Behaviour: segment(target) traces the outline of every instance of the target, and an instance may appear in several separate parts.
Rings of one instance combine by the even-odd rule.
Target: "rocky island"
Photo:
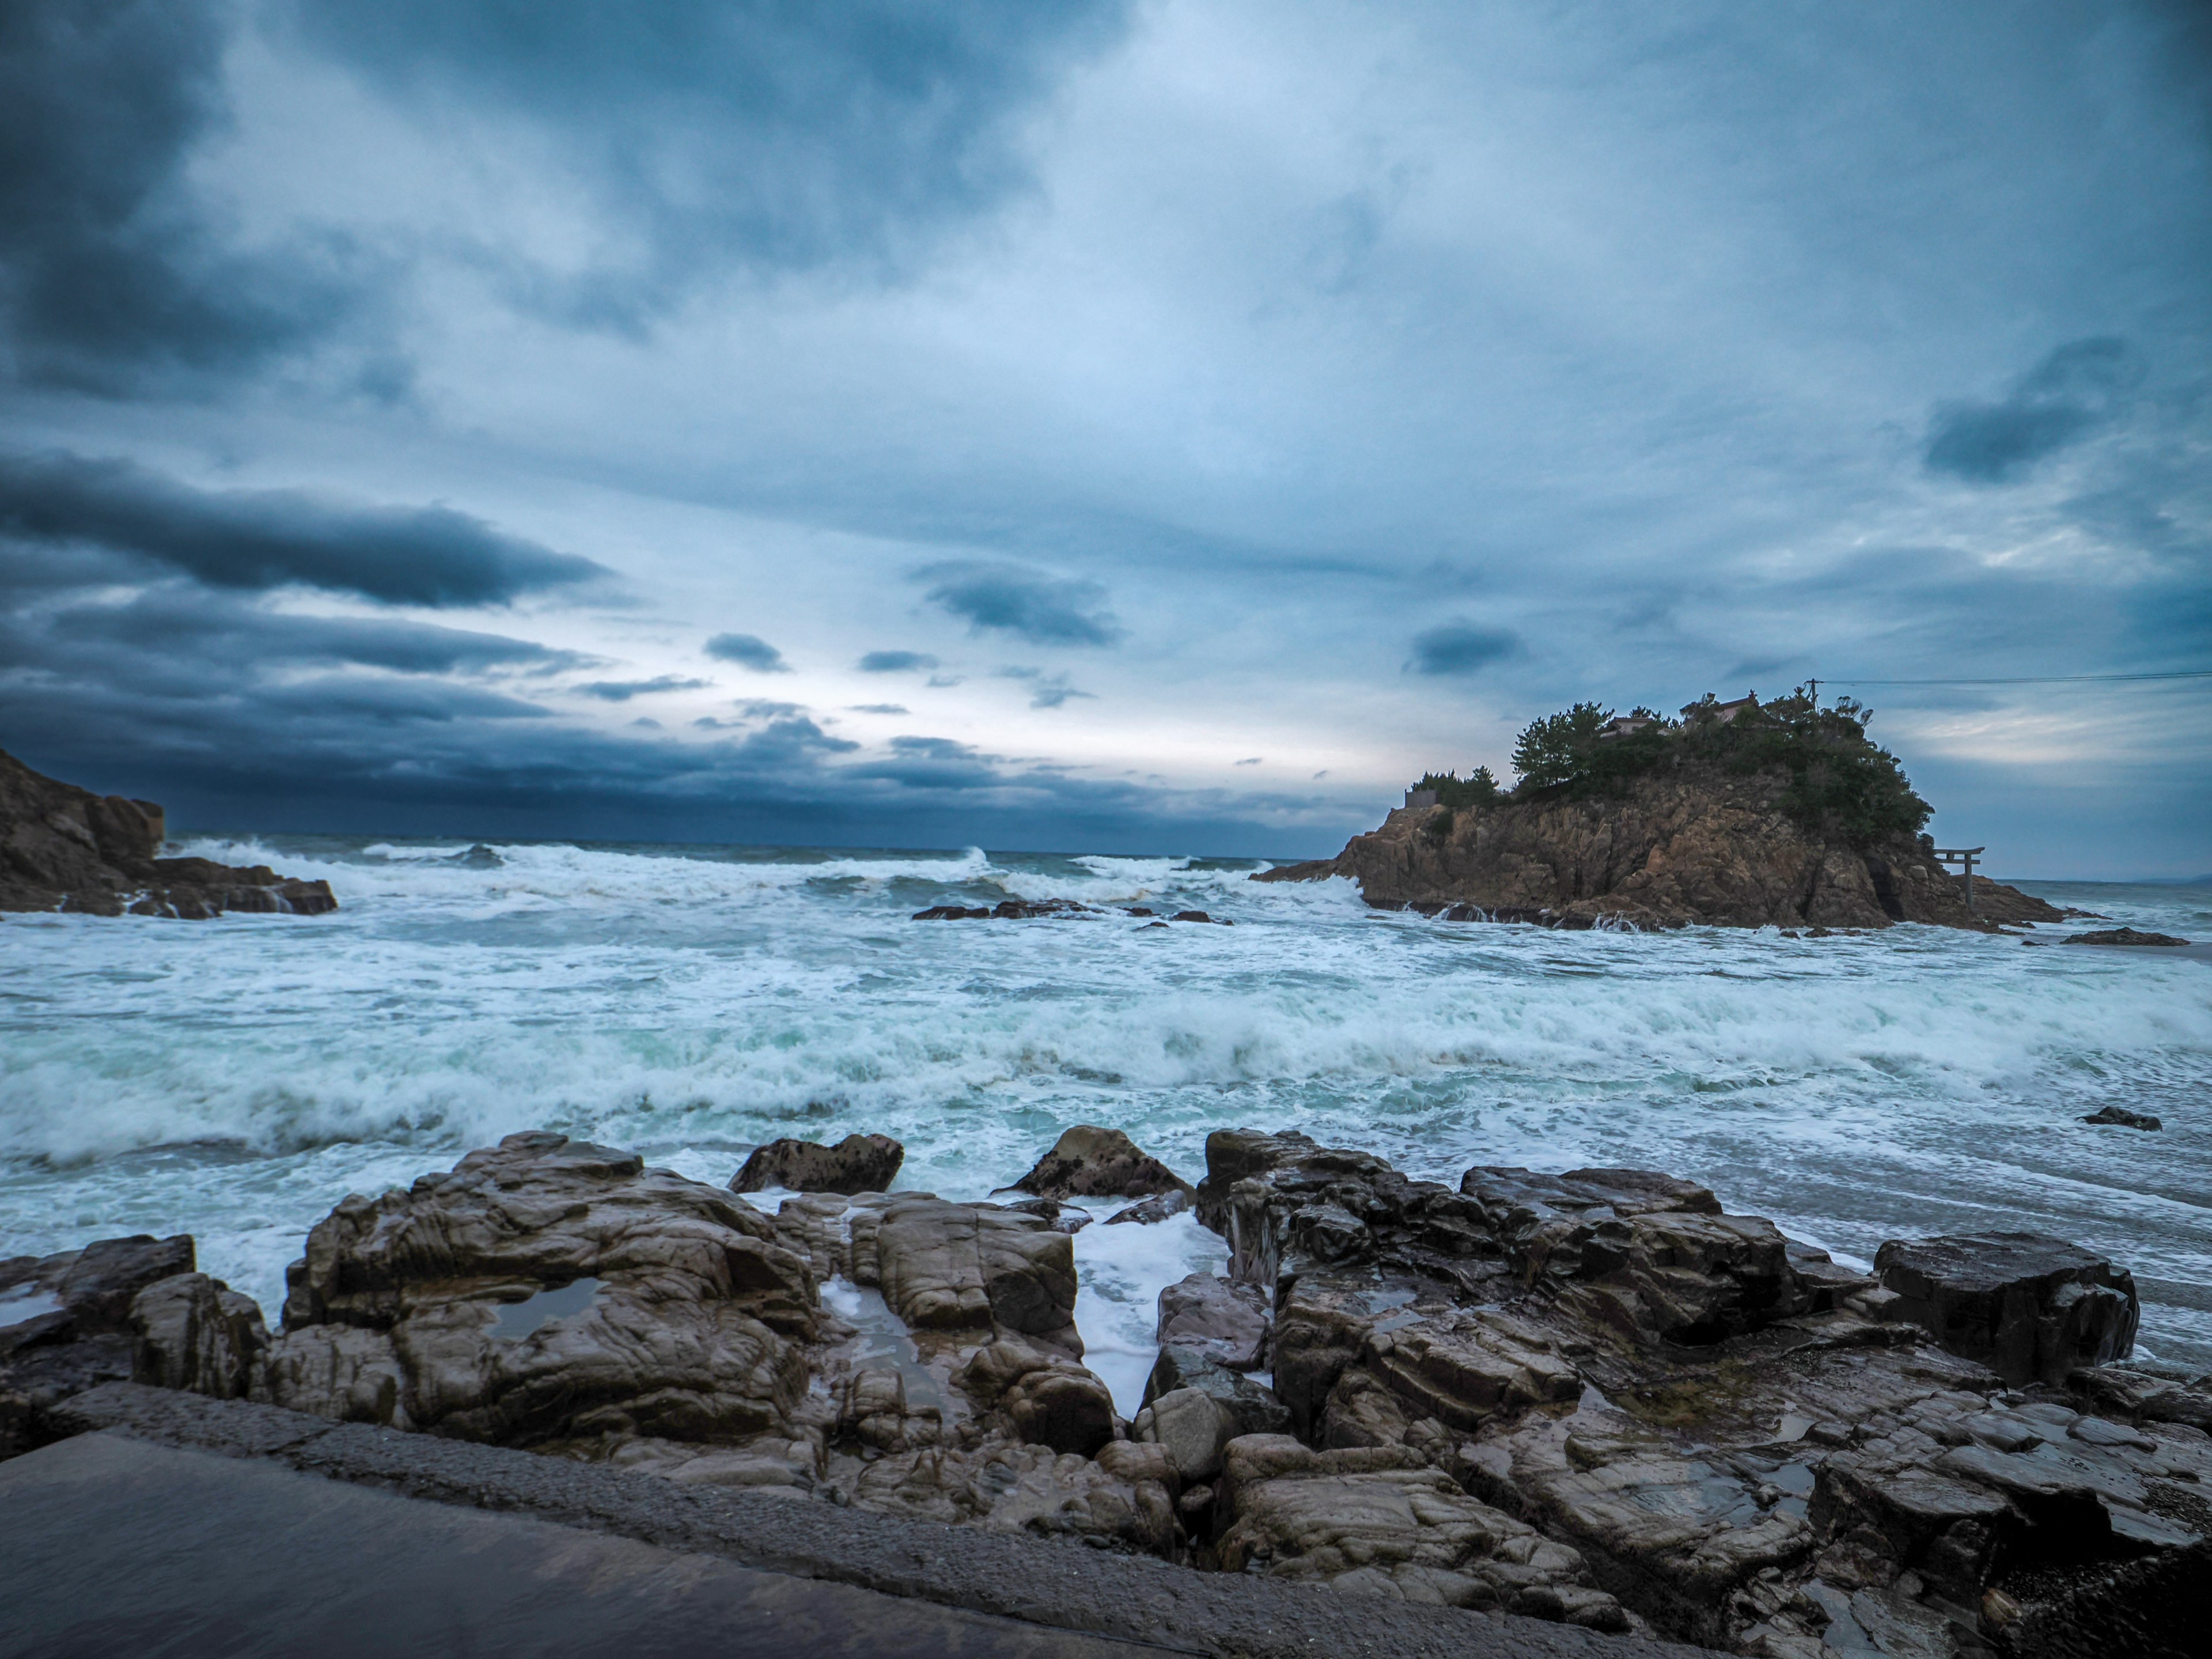
[[[326,882],[283,877],[266,866],[226,866],[204,859],[162,857],[167,816],[157,804],[115,795],[103,797],[40,774],[0,750],[0,912],[72,911],[112,916],[125,914],[197,920],[234,912],[313,915],[334,910],[337,903]]]
[[[1516,746],[1516,787],[1501,791],[1484,768],[1469,779],[1430,774],[1376,830],[1353,838],[1336,858],[1269,869],[1253,878],[1272,882],[1351,878],[1370,905],[1446,915],[1449,919],[1536,921],[1555,926],[1882,927],[1904,921],[1992,932],[2002,923],[2058,921],[2065,913],[2016,889],[1977,877],[1971,909],[1961,882],[1938,862],[1923,828],[1932,809],[1911,789],[1894,757],[1867,738],[1867,712],[1848,700],[1824,708],[1804,691],[1767,702],[1718,703],[1709,696],[1671,720],[1644,708],[1625,717],[1587,703],[1530,725]]]
[[[874,1139],[776,1152],[827,1186],[766,1207],[606,1147],[527,1132],[378,1197],[348,1196],[310,1232],[273,1335],[258,1305],[196,1269],[191,1239],[126,1238],[0,1264],[0,1457],[102,1428],[328,1468],[313,1447],[351,1423],[387,1431],[356,1450],[381,1482],[404,1478],[408,1443],[514,1447],[580,1465],[922,1523],[1085,1545],[1049,1568],[1060,1597],[1115,1555],[1232,1576],[1788,1659],[1878,1653],[1917,1659],[2185,1654],[2203,1626],[2212,1545],[2212,1397],[2205,1380],[2130,1365],[2137,1295],[2126,1269],[2059,1240],[2015,1233],[1891,1242],[1862,1273],[1681,1180],[1647,1170],[1469,1168],[1455,1185],[1408,1178],[1379,1158],[1285,1131],[1217,1130],[1194,1190],[1113,1130],[1071,1129],[1000,1205],[864,1189],[897,1163]],[[1160,1295],[1158,1359],[1133,1419],[1084,1362],[1071,1239],[1054,1194],[1185,1195],[1223,1242],[1225,1273],[1194,1274]],[[1124,1605],[1121,1628],[1173,1632]],[[913,1560],[945,1549],[915,1534]],[[201,1416],[161,1401],[208,1398]]]

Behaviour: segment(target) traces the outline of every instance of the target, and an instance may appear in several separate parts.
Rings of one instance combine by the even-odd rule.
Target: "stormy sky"
[[[2212,11],[2179,1],[1898,4],[1251,3],[672,0],[19,0],[0,10],[0,746],[76,781],[165,799],[187,828],[1306,855],[1332,851],[1424,769],[1504,763],[1519,725],[1575,699],[1664,707],[1819,678],[1868,702],[1952,841],[1988,844],[2000,873],[2124,877],[2212,870],[2212,678],[1960,684],[2212,669]]]

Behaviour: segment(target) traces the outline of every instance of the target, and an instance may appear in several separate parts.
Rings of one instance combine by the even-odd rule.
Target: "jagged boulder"
[[[1158,1298],[1156,1340],[1164,1350],[1171,1346],[1194,1352],[1231,1371],[1250,1371],[1266,1369],[1269,1359],[1270,1297],[1256,1285],[1237,1283],[1217,1274],[1194,1273],[1163,1289]]]
[[[1780,1231],[1765,1218],[1725,1215],[1712,1193],[1692,1183],[1645,1171],[1583,1169],[1550,1178],[1520,1169],[1477,1167],[1462,1176],[1462,1192],[1480,1204],[1525,1285],[1546,1279],[1574,1288],[1602,1316],[1650,1339],[1696,1344],[1754,1328],[1805,1307],[1808,1299]]]
[[[853,1133],[834,1146],[797,1139],[779,1139],[757,1147],[729,1183],[729,1189],[740,1194],[778,1187],[799,1193],[831,1193],[846,1195],[888,1190],[903,1163],[903,1145],[888,1135]]]
[[[780,1244],[773,1221],[722,1192],[665,1171],[647,1171],[635,1155],[530,1131],[376,1200],[350,1197],[310,1232],[306,1256],[289,1271],[283,1335],[272,1344],[255,1394],[281,1406],[508,1444],[597,1443],[604,1449],[635,1436],[702,1442],[770,1432],[793,1438],[808,1380],[803,1345],[814,1335],[819,1305],[809,1261]]]
[[[130,1308],[134,1381],[223,1399],[247,1396],[255,1370],[270,1343],[261,1308],[252,1298],[205,1274],[193,1271],[159,1279],[137,1293]]]
[[[2130,1354],[2139,1321],[2139,1303],[2131,1274],[2100,1256],[2061,1240],[2029,1233],[2008,1232],[1890,1242],[1882,1246],[1875,1265],[1884,1285],[1900,1297],[1892,1314],[1920,1324],[1948,1350],[1988,1365],[2010,1383],[2061,1382],[2075,1369],[2097,1366]]]
[[[1052,1148],[1013,1187],[1033,1195],[1063,1200],[1079,1197],[1137,1196],[1190,1191],[1189,1184],[1139,1148],[1122,1131],[1079,1124],[1064,1132]]]
[[[0,1459],[32,1449],[50,1436],[46,1413],[76,1393],[104,1382],[131,1379],[134,1373],[131,1314],[134,1303],[149,1285],[194,1269],[197,1252],[190,1235],[160,1238],[141,1235],[93,1242],[82,1249],[42,1257],[21,1256],[0,1261]]]

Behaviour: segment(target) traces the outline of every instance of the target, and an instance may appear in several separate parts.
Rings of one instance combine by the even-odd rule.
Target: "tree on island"
[[[1465,781],[1450,773],[1425,775],[1416,788],[1436,790],[1438,805],[1449,810],[1512,802],[1624,796],[1639,779],[1716,769],[1737,777],[1766,774],[1782,784],[1771,805],[1809,832],[1863,848],[1900,835],[1918,836],[1933,809],[1912,790],[1897,758],[1866,736],[1872,711],[1847,696],[1824,708],[1806,684],[1764,705],[1754,697],[1724,705],[1710,694],[1672,719],[1640,706],[1625,716],[1595,702],[1581,702],[1533,721],[1518,734],[1511,759],[1517,783],[1503,794],[1486,767]]]

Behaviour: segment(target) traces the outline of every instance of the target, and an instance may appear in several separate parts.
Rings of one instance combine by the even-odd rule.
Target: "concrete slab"
[[[275,1407],[113,1382],[54,1405],[43,1417],[47,1434],[133,1440],[253,1462],[338,1486],[401,1496],[431,1508],[492,1511],[796,1579],[817,1581],[1135,1647],[1259,1659],[1696,1659],[1709,1650],[1635,1635],[1607,1635],[1558,1624],[1358,1595],[1255,1575],[1209,1573],[1059,1539],[913,1520],[752,1492],[681,1483],[647,1473],[302,1415]]]
[[[564,1659],[791,1659],[797,1655],[867,1654],[871,1659],[1136,1659],[1164,1650],[1023,1624],[834,1583],[755,1571],[723,1559],[504,1514],[454,1508],[309,1476],[271,1463],[100,1434],[81,1436],[0,1465],[0,1652],[27,1659],[349,1659],[358,1656],[562,1656]]]

